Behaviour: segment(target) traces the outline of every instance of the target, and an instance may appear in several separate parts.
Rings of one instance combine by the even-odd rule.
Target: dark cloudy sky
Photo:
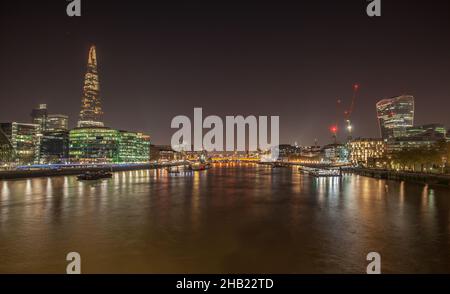
[[[194,107],[203,107],[205,114],[230,115],[280,115],[281,142],[290,143],[312,144],[316,137],[321,145],[331,140],[328,128],[337,118],[336,99],[340,98],[349,103],[354,82],[362,85],[353,117],[356,136],[378,136],[374,105],[377,100],[405,93],[416,96],[416,123],[440,122],[450,126],[450,3],[446,0],[419,1],[382,0],[382,17],[369,18],[365,12],[366,0],[276,1],[240,1],[239,5],[232,1],[185,2],[128,0],[119,1],[82,0],[82,16],[70,18],[65,13],[66,0],[1,1],[0,11],[0,121],[28,121],[31,108],[39,103],[47,103],[51,112],[69,114],[72,127],[78,118],[83,77],[90,43],[97,46],[105,123],[114,128],[140,130],[150,133],[155,143],[169,143],[173,132],[170,128],[171,119],[178,114],[192,115]]]

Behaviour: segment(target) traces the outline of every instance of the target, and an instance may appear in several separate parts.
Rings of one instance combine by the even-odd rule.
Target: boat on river
[[[326,169],[312,168],[300,167],[299,170],[302,173],[310,175],[316,177],[341,177],[342,175],[341,171],[337,169]]]
[[[190,164],[189,169],[193,171],[199,171],[206,170],[211,168],[211,164],[209,163],[205,163],[198,162]]]
[[[110,172],[100,171],[90,172],[92,171],[88,171],[84,173],[77,176],[77,179],[81,181],[81,180],[86,181],[93,180],[97,180],[106,178],[110,178],[112,177],[112,173]]]
[[[280,162],[275,162],[271,164],[271,167],[274,168],[288,168],[289,166],[289,164],[288,163]]]

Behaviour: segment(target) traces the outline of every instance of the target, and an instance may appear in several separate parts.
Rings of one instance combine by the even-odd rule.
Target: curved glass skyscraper
[[[414,120],[414,97],[409,95],[404,95],[400,96],[387,99],[383,99],[376,104],[378,121],[379,123],[381,138],[386,139],[404,136],[407,128],[413,126]]]

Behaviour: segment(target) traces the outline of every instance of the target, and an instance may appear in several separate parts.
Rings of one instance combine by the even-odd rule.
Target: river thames
[[[0,273],[66,273],[66,254],[73,251],[81,254],[81,269],[83,273],[365,273],[367,264],[366,255],[373,251],[381,253],[381,269],[383,273],[450,273],[450,189],[409,183],[382,180],[353,175],[345,175],[341,178],[316,178],[301,174],[294,168],[275,168],[252,164],[216,164],[208,171],[169,174],[164,170],[144,170],[114,173],[113,178],[94,182],[80,182],[73,176],[0,181]]]

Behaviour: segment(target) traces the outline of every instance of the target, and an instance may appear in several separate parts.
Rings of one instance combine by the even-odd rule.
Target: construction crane
[[[343,103],[341,99],[337,99],[337,116],[336,121],[329,129],[332,135],[333,139],[336,144],[337,140],[337,137],[339,121],[342,119],[342,114],[345,122],[349,141],[352,137],[353,126],[351,122],[351,116],[354,110],[355,104],[357,97],[359,89],[359,84],[354,84],[353,87],[353,93],[351,102],[348,108],[343,109],[342,111],[342,105]]]
[[[346,126],[348,133],[348,138],[351,139],[352,137],[353,126],[351,122],[351,116],[354,110],[355,104],[356,101],[359,88],[359,84],[354,84],[353,87],[353,91],[352,100],[350,106],[347,110],[344,111],[344,116],[345,122],[347,126]]]
[[[336,145],[337,141],[337,137],[338,127],[337,125],[331,125],[329,129],[332,135],[333,140],[333,144],[334,142]]]

